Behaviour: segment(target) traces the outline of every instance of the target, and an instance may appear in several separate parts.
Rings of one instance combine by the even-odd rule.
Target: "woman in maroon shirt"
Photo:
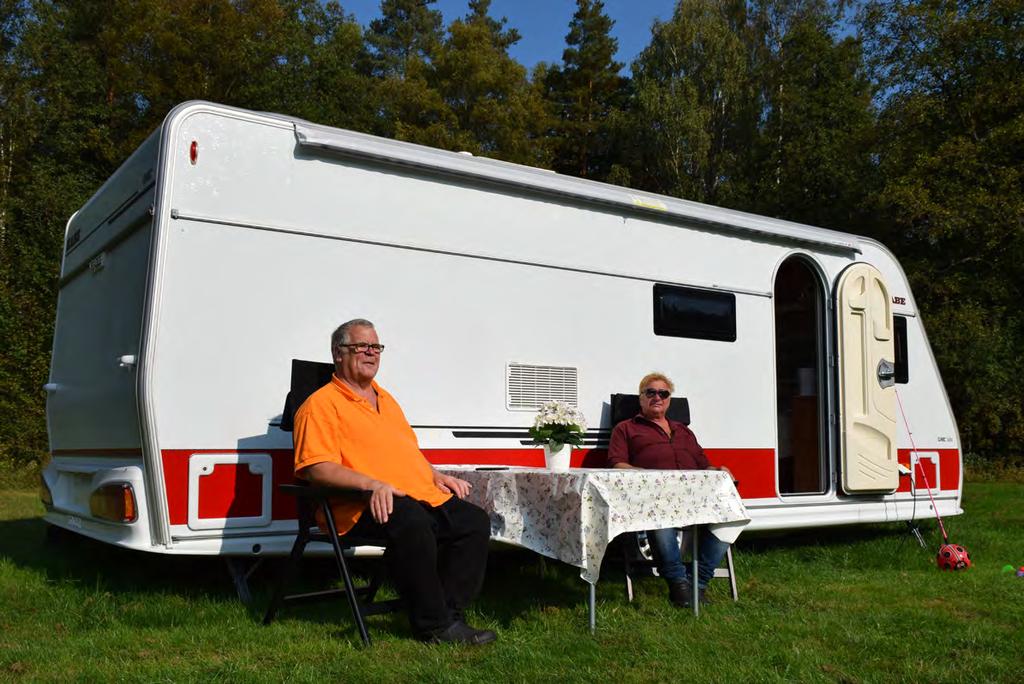
[[[693,432],[684,424],[670,419],[666,416],[674,386],[670,379],[659,373],[650,373],[641,380],[639,388],[640,412],[636,417],[623,421],[614,427],[609,446],[608,461],[611,466],[617,468],[674,469],[706,469],[729,470],[710,465]],[[646,531],[659,573],[668,582],[670,602],[680,607],[690,607],[691,595],[687,570],[683,562],[675,528]],[[705,591],[707,585],[728,549],[728,544],[715,537],[705,526],[700,530],[698,568],[699,601],[706,604]]]

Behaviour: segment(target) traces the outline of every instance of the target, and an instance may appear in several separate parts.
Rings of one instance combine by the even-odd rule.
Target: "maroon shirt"
[[[642,468],[651,469],[708,469],[710,465],[702,449],[691,430],[684,424],[676,421],[668,420],[672,433],[670,438],[661,427],[640,415],[621,422],[613,428],[608,451],[608,465],[613,468],[616,463],[625,463]]]

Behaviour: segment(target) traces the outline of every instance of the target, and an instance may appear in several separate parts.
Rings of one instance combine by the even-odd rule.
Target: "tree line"
[[[1024,317],[1019,306],[1024,258],[1024,2],[1004,0],[679,0],[670,19],[653,23],[648,44],[628,68],[614,60],[618,48],[602,0],[577,0],[560,62],[527,69],[508,53],[521,34],[491,11],[490,0],[468,0],[465,14],[447,22],[431,0],[380,0],[380,16],[362,28],[340,3],[311,0],[0,0],[0,465],[40,462],[47,452],[44,399],[65,222],[180,101],[198,99],[293,115],[310,121],[552,169],[558,172],[878,238],[894,251],[907,271],[957,417],[965,452],[987,459],[1019,461],[1024,453]]]

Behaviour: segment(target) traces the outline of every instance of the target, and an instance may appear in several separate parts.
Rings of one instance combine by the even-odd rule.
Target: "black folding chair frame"
[[[270,625],[282,605],[308,603],[345,595],[364,646],[372,645],[365,623],[365,616],[393,612],[401,607],[401,600],[374,601],[381,582],[380,573],[375,574],[368,585],[356,587],[345,559],[353,557],[356,546],[384,546],[385,542],[381,539],[357,538],[338,535],[330,505],[332,499],[367,500],[369,492],[358,490],[331,488],[300,484],[279,485],[281,492],[294,496],[299,512],[299,531],[263,620],[263,625]],[[292,594],[285,593],[297,567],[302,561],[306,547],[310,542],[325,542],[331,545],[344,588]],[[318,506],[323,513],[327,528],[326,533],[318,529],[312,510]]]

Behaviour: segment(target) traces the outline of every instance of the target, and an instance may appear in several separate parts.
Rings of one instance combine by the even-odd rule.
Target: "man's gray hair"
[[[356,318],[348,321],[342,324],[332,333],[331,340],[331,352],[333,357],[336,350],[341,346],[350,343],[350,333],[353,328],[364,327],[375,329],[374,324],[368,320],[360,318]]]

